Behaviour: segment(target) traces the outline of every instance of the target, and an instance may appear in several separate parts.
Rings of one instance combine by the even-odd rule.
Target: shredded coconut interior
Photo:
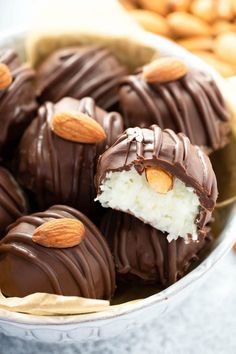
[[[182,237],[188,240],[188,234],[192,234],[191,239],[198,240],[197,227],[195,223],[196,216],[198,215],[200,203],[198,197],[193,188],[187,187],[180,179],[174,178],[173,188],[165,194],[157,193],[148,183],[144,172],[141,176],[133,166],[129,171],[115,172],[108,172],[101,186],[101,193],[96,199],[101,203],[103,207],[108,207],[130,213],[136,217],[151,225],[157,229],[168,233],[167,237],[169,241]]]

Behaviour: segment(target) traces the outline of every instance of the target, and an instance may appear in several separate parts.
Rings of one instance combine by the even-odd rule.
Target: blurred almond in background
[[[146,30],[169,38],[175,41],[179,44],[200,57],[217,70],[223,77],[228,77],[236,74],[236,0],[119,0],[122,4],[139,25]]]

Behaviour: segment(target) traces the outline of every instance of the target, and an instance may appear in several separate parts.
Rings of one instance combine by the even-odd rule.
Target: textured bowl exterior
[[[176,283],[163,291],[139,301],[124,305],[118,308],[113,308],[109,309],[105,312],[85,315],[69,316],[34,316],[16,313],[8,311],[0,310],[0,331],[6,335],[18,337],[27,340],[33,340],[45,342],[82,342],[88,340],[103,340],[139,326],[152,319],[163,321],[163,315],[177,306],[189,296],[191,292],[199,287],[200,283],[206,280],[207,276],[219,261],[231,248],[235,240],[236,220],[236,204],[231,209],[225,228],[215,243],[215,247],[201,264],[187,275]],[[143,32],[143,36],[146,44],[154,44],[161,49],[162,55],[174,55],[185,59],[188,64],[192,66],[204,68],[212,73],[214,77],[220,77],[214,70],[197,58],[183,49],[163,38]],[[17,32],[7,33],[0,36],[0,48],[9,47],[15,48],[21,55],[24,59],[24,40],[26,35],[26,31],[15,31]]]

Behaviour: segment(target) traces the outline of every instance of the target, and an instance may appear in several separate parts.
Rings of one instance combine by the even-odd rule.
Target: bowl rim
[[[96,321],[102,321],[115,318],[122,317],[129,314],[134,313],[159,303],[164,302],[174,297],[183,290],[197,281],[217,264],[221,259],[231,248],[236,238],[234,231],[236,228],[236,203],[234,203],[225,228],[218,237],[218,244],[200,264],[181,279],[174,284],[163,290],[155,294],[139,300],[135,302],[125,303],[122,307],[114,308],[109,308],[101,312],[86,314],[76,315],[50,316],[52,315],[40,316],[8,311],[9,310],[0,310],[0,323],[9,322],[16,325],[18,324],[27,326],[35,324],[45,326],[55,325],[62,326],[76,324],[90,324]],[[158,47],[161,45],[174,49],[172,54],[190,61],[193,60],[195,66],[199,66],[201,63],[201,67],[212,74],[214,78],[222,80],[221,76],[207,64],[185,49],[163,37],[143,31],[141,32],[147,43],[153,44],[158,41]],[[27,28],[16,28],[5,30],[0,34],[0,49],[1,43],[5,40],[24,36],[28,32]]]

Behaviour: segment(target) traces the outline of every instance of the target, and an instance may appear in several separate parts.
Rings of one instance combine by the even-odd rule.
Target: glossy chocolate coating
[[[23,193],[15,180],[11,174],[4,168],[0,166],[0,239],[3,235],[7,227],[23,214],[27,213],[27,204]]]
[[[153,124],[157,124],[163,129],[168,128],[173,130],[177,133],[182,132],[189,137],[191,143],[201,146],[209,153],[222,147],[229,141],[229,134],[230,130],[229,121],[229,113],[226,107],[222,96],[216,84],[210,75],[194,70],[190,70],[187,74],[178,80],[165,83],[147,83],[142,77],[140,73],[126,77],[121,81],[121,87],[119,92],[120,98],[120,104],[128,127],[133,127],[137,126],[144,127],[148,127]]]
[[[33,70],[25,64],[21,64],[17,55],[14,51],[9,49],[0,53],[0,63],[6,64],[9,68],[12,74],[13,80],[10,86],[4,90],[0,90],[0,118],[1,122],[0,139],[0,159],[8,158],[25,129],[30,122],[37,108],[36,96],[33,84],[35,74]]]
[[[198,253],[208,246],[212,238],[208,233],[206,237],[201,236],[199,242],[193,242],[186,244],[182,238],[168,242],[166,234],[144,223],[138,219],[128,214],[116,211],[110,209],[104,217],[102,221],[101,230],[107,239],[114,257],[118,278],[123,281],[148,284],[155,284],[159,286],[166,287],[175,282],[185,274],[193,262],[198,260]]]
[[[89,216],[94,210],[95,189],[93,180],[98,156],[105,151],[107,147],[111,146],[123,130],[123,121],[121,116],[115,112],[108,113],[96,106],[92,98],[85,98],[79,101],[71,98],[65,98],[55,104],[48,102],[39,108],[38,115],[27,129],[22,138],[18,150],[18,155],[16,159],[17,167],[17,176],[19,181],[24,187],[33,192],[40,208],[44,209],[56,203],[60,203],[76,207]],[[77,143],[62,139],[52,132],[50,125],[50,120],[55,112],[72,111],[70,110],[86,113],[97,121],[104,129],[108,138],[101,143],[93,144]]]
[[[55,52],[44,61],[38,69],[37,74],[37,93],[41,102],[47,101],[56,102],[62,98],[68,96],[80,99],[87,96],[93,97],[97,105],[105,109],[109,109],[118,103],[118,83],[121,77],[127,73],[126,70],[107,49],[96,46],[87,46],[83,47],[76,47],[61,49]]]
[[[156,166],[166,171],[175,178],[175,177],[184,182],[186,186],[193,188],[199,197],[200,205],[199,214],[195,221],[199,233],[205,233],[204,226],[210,221],[213,208],[214,208],[218,193],[216,179],[210,160],[199,147],[192,145],[187,137],[181,133],[177,134],[168,129],[162,131],[157,125],[153,125],[150,129],[132,128],[127,129],[111,148],[110,148],[99,158],[95,180],[98,193],[100,193],[100,186],[104,179],[107,171],[116,171],[129,170],[133,165],[139,174],[145,173],[145,167]]]
[[[115,278],[114,263],[108,246],[104,238],[92,222],[81,213],[74,209],[63,205],[56,205],[45,211],[22,217],[17,220],[10,228],[7,234],[0,243],[0,288],[4,295],[22,297],[38,292],[49,293],[68,296],[80,296],[88,298],[103,299],[110,299],[114,293],[115,287]],[[81,243],[75,247],[61,249],[44,247],[32,241],[32,235],[35,229],[47,221],[61,218],[79,219],[85,225],[85,234]]]

